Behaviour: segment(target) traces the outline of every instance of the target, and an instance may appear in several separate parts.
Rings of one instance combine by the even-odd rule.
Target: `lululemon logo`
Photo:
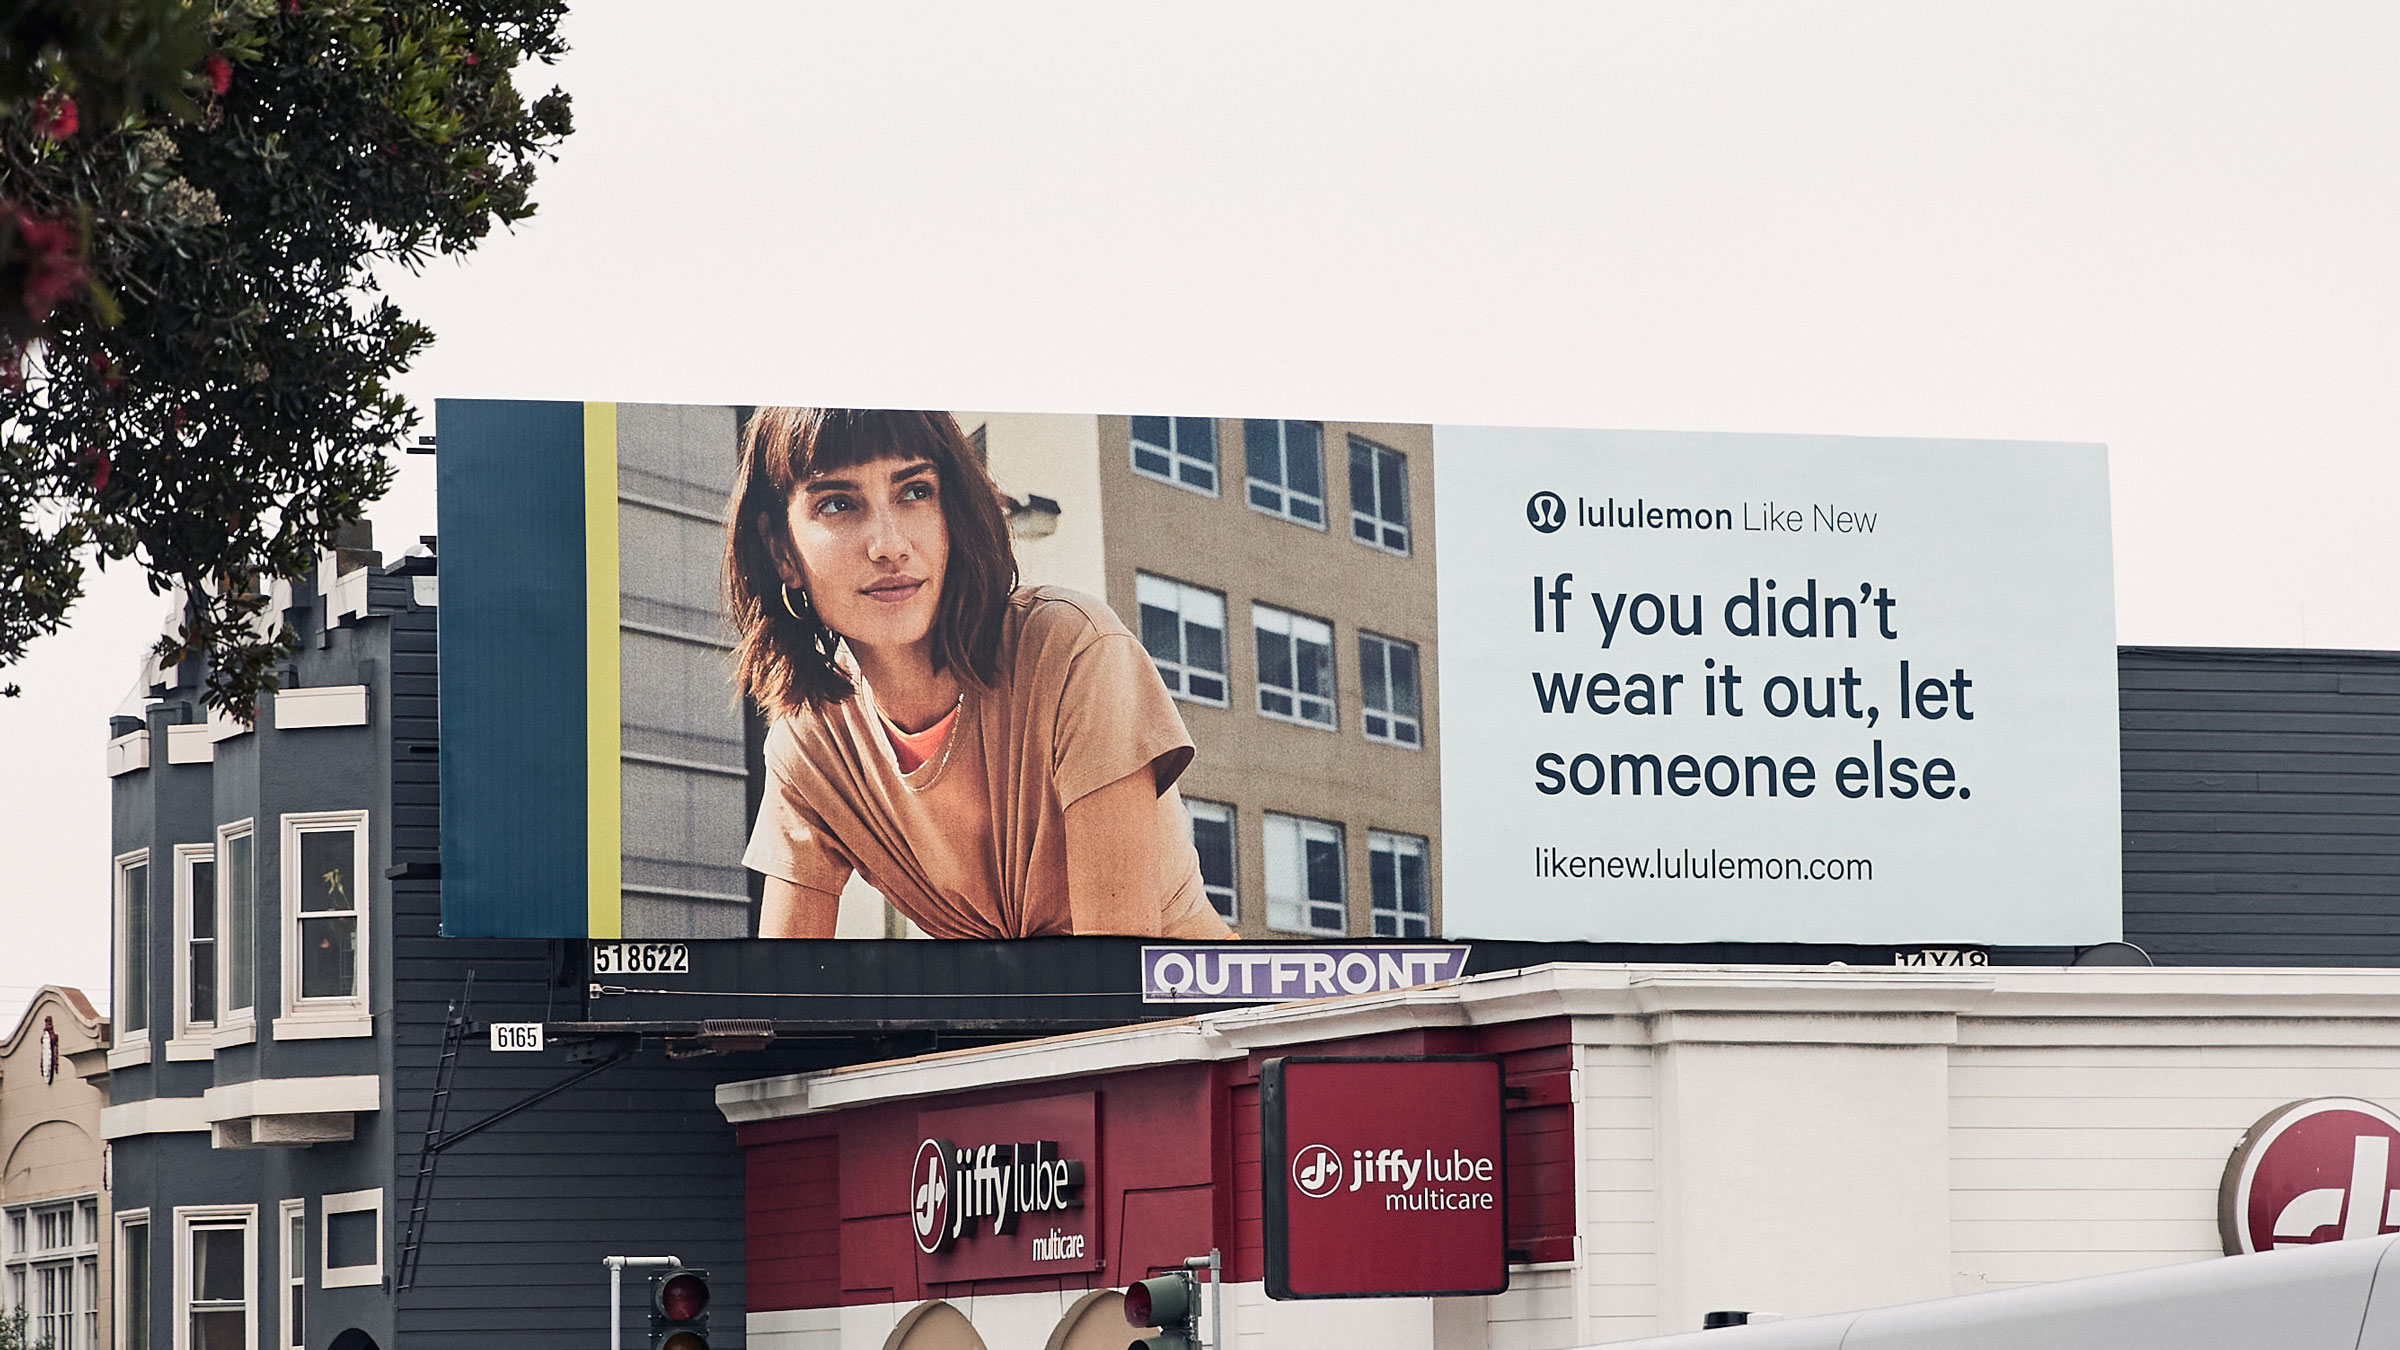
[[[1526,506],[1526,518],[1533,528],[1544,534],[1554,533],[1566,523],[1566,513],[1563,499],[1555,492],[1544,490],[1531,495]]]
[[[1302,1194],[1311,1198],[1321,1198],[1337,1189],[1341,1179],[1342,1164],[1339,1155],[1325,1145],[1315,1144],[1304,1148],[1295,1155],[1292,1164],[1292,1180]]]

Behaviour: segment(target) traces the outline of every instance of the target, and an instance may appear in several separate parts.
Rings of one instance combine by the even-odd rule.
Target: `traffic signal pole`
[[[1209,1271],[1210,1305],[1206,1343],[1208,1350],[1225,1350],[1221,1321],[1221,1289],[1222,1259],[1220,1249],[1213,1247],[1207,1257],[1187,1258],[1184,1264],[1190,1270],[1205,1269]]]
[[[625,1269],[649,1269],[680,1268],[683,1263],[676,1256],[607,1256],[602,1259],[610,1274],[610,1323],[609,1344],[610,1350],[623,1350],[622,1339],[621,1276]]]

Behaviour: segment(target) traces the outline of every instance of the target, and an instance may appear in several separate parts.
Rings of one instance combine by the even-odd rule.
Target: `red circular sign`
[[[947,1139],[929,1138],[921,1142],[912,1165],[910,1185],[910,1208],[913,1236],[920,1251],[931,1255],[948,1249],[956,1238],[952,1231],[952,1208],[956,1203],[956,1179],[953,1168],[954,1147]]]
[[[2269,1114],[2252,1127],[2229,1161],[2220,1192],[2220,1229],[2226,1253],[2233,1255],[2400,1232],[2400,1117],[2373,1103],[2351,1098],[2320,1098],[2291,1103]]]

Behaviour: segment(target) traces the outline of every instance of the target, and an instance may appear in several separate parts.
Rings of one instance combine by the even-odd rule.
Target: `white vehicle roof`
[[[1891,1307],[1614,1343],[1612,1350],[2400,1350],[2400,1234],[2396,1234]]]

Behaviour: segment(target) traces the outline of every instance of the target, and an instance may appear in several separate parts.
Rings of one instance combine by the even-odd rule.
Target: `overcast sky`
[[[393,290],[440,338],[403,387],[425,407],[446,395],[1338,416],[1390,420],[2102,441],[2110,449],[2120,642],[2400,649],[2400,457],[2394,456],[2400,337],[2400,7],[2378,3],[1821,3],[1152,5],[711,3],[662,28],[657,5],[579,5],[555,79],[575,95],[578,130],[540,180],[536,220]],[[26,696],[0,705],[0,1036],[33,986],[74,982],[105,1003],[109,835],[101,744],[163,606],[122,568],[98,580],[74,624],[11,672]],[[430,460],[412,459],[375,522],[387,552],[434,529]]]

